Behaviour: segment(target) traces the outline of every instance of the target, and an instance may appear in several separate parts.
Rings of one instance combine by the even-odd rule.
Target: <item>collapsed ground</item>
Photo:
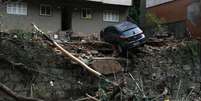
[[[201,55],[200,50],[201,48],[199,42],[192,40],[159,39],[150,39],[144,46],[129,51],[128,59],[118,57],[114,58],[121,64],[121,71],[119,68],[117,73],[107,74],[106,77],[112,81],[122,84],[120,89],[112,86],[106,82],[101,80],[90,73],[74,62],[70,61],[68,57],[64,57],[61,53],[50,46],[43,41],[34,38],[14,37],[9,34],[3,34],[0,39],[0,76],[1,82],[18,94],[25,96],[29,96],[42,99],[49,101],[60,101],[65,100],[69,101],[82,100],[87,101],[92,99],[86,95],[88,94],[102,101],[128,101],[137,100],[141,101],[142,99],[153,100],[171,99],[182,100],[197,101],[201,100],[201,78],[200,57]],[[111,57],[112,55],[109,44],[102,46],[103,43],[91,44],[95,42],[83,42],[85,43],[78,42],[64,43],[63,46],[64,47],[78,57],[82,57],[83,61],[90,64],[92,62],[94,57]],[[0,91],[0,101],[15,101],[12,97],[7,96],[3,91]],[[105,71],[111,71],[111,69],[104,68]],[[113,68],[109,64],[107,68]]]

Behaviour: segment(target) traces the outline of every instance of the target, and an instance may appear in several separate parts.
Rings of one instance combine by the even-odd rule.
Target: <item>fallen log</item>
[[[26,97],[19,95],[14,92],[6,86],[0,82],[0,91],[1,91],[9,96],[13,98],[17,101],[45,101],[37,98],[27,97]]]

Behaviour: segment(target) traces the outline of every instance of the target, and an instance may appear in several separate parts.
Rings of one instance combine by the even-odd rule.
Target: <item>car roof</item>
[[[126,21],[120,23],[116,25],[113,26],[118,30],[118,31],[123,32],[130,29],[138,27],[136,24]]]

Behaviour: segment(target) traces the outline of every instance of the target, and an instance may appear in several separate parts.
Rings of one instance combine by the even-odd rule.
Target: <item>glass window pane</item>
[[[41,5],[40,8],[40,15],[46,16],[50,16],[52,12],[51,10],[52,10],[51,6],[49,5]]]
[[[51,8],[50,7],[46,7],[46,15],[51,15]]]
[[[105,21],[118,22],[119,20],[119,13],[116,11],[106,10],[108,11],[104,11],[103,16],[103,20]]]
[[[24,15],[27,15],[27,7],[25,3],[16,3],[15,2],[7,4],[7,13],[10,14]],[[24,8],[23,6],[24,4]],[[25,9],[25,10],[24,11],[24,9]]]
[[[45,11],[45,7],[42,6],[41,9],[41,14],[45,14],[46,9]]]
[[[91,19],[92,17],[92,10],[89,8],[82,8],[81,13],[81,18],[86,19]]]

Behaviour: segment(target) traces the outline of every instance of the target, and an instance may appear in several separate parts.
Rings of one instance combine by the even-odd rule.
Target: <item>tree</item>
[[[140,19],[139,21],[140,11],[140,0],[133,0],[132,7],[130,7],[129,12],[129,16],[133,19],[135,23],[139,24]]]

